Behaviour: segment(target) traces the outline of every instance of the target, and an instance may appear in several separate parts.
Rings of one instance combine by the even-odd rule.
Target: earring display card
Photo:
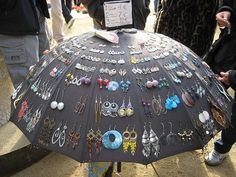
[[[12,96],[12,110],[11,121],[16,124],[27,137],[31,143],[50,150],[64,154],[80,162],[98,162],[111,161],[134,162],[147,164],[163,158],[187,151],[203,148],[217,132],[230,125],[231,106],[232,100],[223,89],[222,85],[216,80],[212,71],[201,63],[200,58],[185,46],[163,35],[139,31],[122,30],[118,35],[120,41],[115,44],[97,37],[92,32],[77,36],[65,41],[54,48],[38,63],[30,70],[27,80],[18,87]]]

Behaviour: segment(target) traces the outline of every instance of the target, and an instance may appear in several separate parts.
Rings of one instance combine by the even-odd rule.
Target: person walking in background
[[[132,1],[132,8],[133,24],[130,26],[128,27],[131,27],[142,30],[145,28],[146,20],[150,12],[149,6],[150,2],[150,0],[134,0],[136,1]],[[103,5],[105,1],[106,0],[81,0],[81,2],[85,7],[87,9],[90,16],[94,21],[94,27],[98,29],[104,29],[106,28],[105,25],[104,10]],[[111,1],[113,0],[109,0],[107,1]]]
[[[66,0],[61,0],[62,13],[66,23],[69,29],[72,27],[75,21],[75,20],[71,14],[72,2],[73,1],[69,0],[64,1]]]
[[[214,54],[211,58],[211,60],[208,58],[204,61],[212,68],[215,73],[219,75],[218,80],[225,84],[226,88],[230,86],[236,91],[236,36],[236,1],[230,0],[223,0],[223,3],[216,16],[217,23],[222,30],[222,33],[227,33],[227,36],[218,44],[219,46],[217,50],[215,50]],[[214,148],[205,158],[205,163],[209,165],[214,166],[219,165],[227,157],[230,150],[232,146],[236,141],[236,95],[234,95],[234,100],[232,108],[231,121],[232,126],[222,130],[221,134],[221,138],[217,140],[214,144]]]
[[[43,51],[48,50],[49,48],[49,43],[48,39],[46,35],[45,26],[45,17],[49,18],[49,14],[46,0],[0,0],[0,50],[2,51],[4,58],[6,64],[12,81],[15,88],[22,82],[24,81],[27,75],[30,66],[34,65],[39,59],[43,55]]]
[[[53,39],[58,43],[62,42],[63,40],[64,42],[64,35],[65,37],[63,30],[64,23],[62,11],[62,7],[61,0],[51,0],[51,8],[52,24],[52,29]]]

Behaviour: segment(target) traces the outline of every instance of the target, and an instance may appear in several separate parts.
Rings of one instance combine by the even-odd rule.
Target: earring
[[[94,142],[95,136],[93,129],[90,129],[87,135],[87,140],[88,152],[91,159],[92,156],[92,143]]]
[[[59,137],[60,133],[60,129],[62,125],[62,122],[60,122],[58,127],[54,132],[51,139],[52,144],[57,144],[55,143],[59,140],[60,136]]]
[[[120,117],[122,117],[126,116],[126,112],[125,103],[125,98],[124,96],[123,102],[118,111],[117,112]]]
[[[28,123],[29,122],[32,115],[32,111],[33,107],[34,106],[29,107],[25,110],[23,118],[26,123]]]
[[[91,78],[93,77],[88,77],[90,78],[86,77],[84,81],[85,86],[86,85],[90,85],[91,83]]]
[[[151,81],[147,79],[147,83],[146,81],[145,86],[149,89],[153,87],[153,85]]]
[[[134,115],[134,109],[131,103],[130,98],[129,96],[129,100],[126,110],[126,115],[129,117],[133,115]]]
[[[79,102],[77,102],[76,106],[75,104],[74,112],[80,114],[82,114],[84,110],[86,105],[86,101],[88,96],[86,94],[85,96],[81,96],[79,100]]]
[[[128,125],[126,129],[122,134],[123,140],[123,150],[124,152],[128,152],[128,151],[130,144],[130,132],[128,130]]]
[[[67,125],[66,124],[68,123],[65,123],[64,127],[63,125],[63,129],[60,133],[59,138],[59,147],[63,147],[66,139],[66,133]]]
[[[65,88],[62,93],[61,101],[58,103],[57,108],[57,109],[61,111],[62,110],[64,109],[64,102],[62,102],[63,100],[64,95],[65,91]]]
[[[103,83],[103,79],[102,81],[101,76],[98,80],[97,78],[97,82],[98,84],[100,89],[102,89]]]
[[[96,150],[97,154],[100,153],[101,153],[101,149],[102,139],[102,134],[100,130],[99,129],[96,131],[95,140]]]
[[[148,158],[150,156],[151,152],[151,146],[149,136],[146,129],[146,122],[144,126],[144,131],[142,137],[142,142],[143,148],[142,152],[144,156]]]
[[[151,122],[150,124],[150,133],[149,137],[150,139],[150,143],[152,146],[152,151],[153,151],[155,156],[158,157],[160,153],[160,144],[159,139],[156,134],[151,127]]]
[[[110,103],[109,112],[110,112],[110,116],[113,117],[117,117],[117,113],[119,106],[117,105],[118,104],[113,101],[114,102]]]
[[[168,146],[169,145],[176,145],[178,141],[178,136],[174,133],[172,131],[172,123],[171,122],[167,122],[170,124],[170,131],[166,138]]]
[[[160,137],[159,138],[160,144],[164,146],[167,145],[166,137],[164,125],[165,124],[161,123],[162,127],[162,133]]]
[[[95,104],[95,122],[100,122],[102,114],[102,104],[101,95],[99,100],[98,100],[96,95]]]
[[[18,116],[18,123],[21,119],[22,120],[23,117],[25,112],[28,107],[28,102],[26,98],[21,104],[20,111],[19,109]]]
[[[44,145],[44,146],[48,146],[49,142],[50,143],[53,127],[55,126],[55,122],[54,119],[50,119],[49,116],[45,118],[43,126],[39,134],[38,143]]]
[[[137,142],[137,131],[136,133],[135,128],[133,128],[133,129],[130,133],[130,139],[129,144],[131,153],[134,157],[136,150],[137,144],[136,140]]]
[[[59,89],[58,88],[56,95],[55,100],[50,103],[51,110],[52,109],[56,109],[58,104],[57,101],[56,101],[59,93]]]

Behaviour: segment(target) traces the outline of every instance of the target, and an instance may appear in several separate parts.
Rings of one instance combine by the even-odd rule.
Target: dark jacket
[[[35,6],[33,3],[33,0],[0,0],[0,34],[11,35],[23,35],[38,34],[39,30],[39,25],[37,13]],[[38,8],[45,17],[49,18],[49,14],[46,0],[36,0],[37,4],[36,4]]]
[[[132,5],[133,13],[132,11],[133,19],[133,25],[129,27],[131,27],[143,30],[145,27],[146,19],[150,12],[149,6],[150,2],[150,0],[132,0]],[[104,11],[103,4],[105,0],[81,0],[81,1],[85,7],[86,7],[91,18],[93,18],[96,24],[97,24],[102,28],[100,29],[105,29]],[[113,1],[111,0],[106,0],[109,1]]]
[[[233,0],[224,0],[222,5],[219,10],[219,12],[224,11],[230,11],[231,13],[230,21],[231,25],[231,31],[229,35],[227,29],[223,29],[221,32],[220,37],[212,46],[210,50],[204,59],[215,73],[219,74],[222,71],[227,72],[225,71],[231,70],[235,70],[236,68],[236,47],[235,49],[236,43],[236,0],[233,4]]]
[[[215,15],[219,7],[218,0],[163,0],[161,1],[159,0],[158,11],[156,19],[154,26],[154,31],[168,36],[185,45],[194,51],[198,55],[202,57],[207,52],[211,45],[213,41],[216,24]]]

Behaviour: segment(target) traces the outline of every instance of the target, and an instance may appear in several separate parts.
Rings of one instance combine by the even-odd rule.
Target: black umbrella
[[[88,33],[78,37],[74,37],[62,43],[53,49],[35,66],[31,70],[26,82],[21,84],[12,96],[13,110],[11,121],[19,127],[31,143],[69,156],[81,162],[113,161],[124,162],[135,162],[146,164],[179,153],[202,148],[221,129],[230,125],[229,121],[231,104],[231,99],[224,90],[222,86],[215,78],[210,69],[203,66],[198,56],[186,47],[164,35],[132,30],[123,30],[118,32],[119,43],[115,44],[100,38],[106,38],[103,32],[99,32],[100,39],[93,33]],[[113,40],[116,35],[110,32],[109,40]]]

